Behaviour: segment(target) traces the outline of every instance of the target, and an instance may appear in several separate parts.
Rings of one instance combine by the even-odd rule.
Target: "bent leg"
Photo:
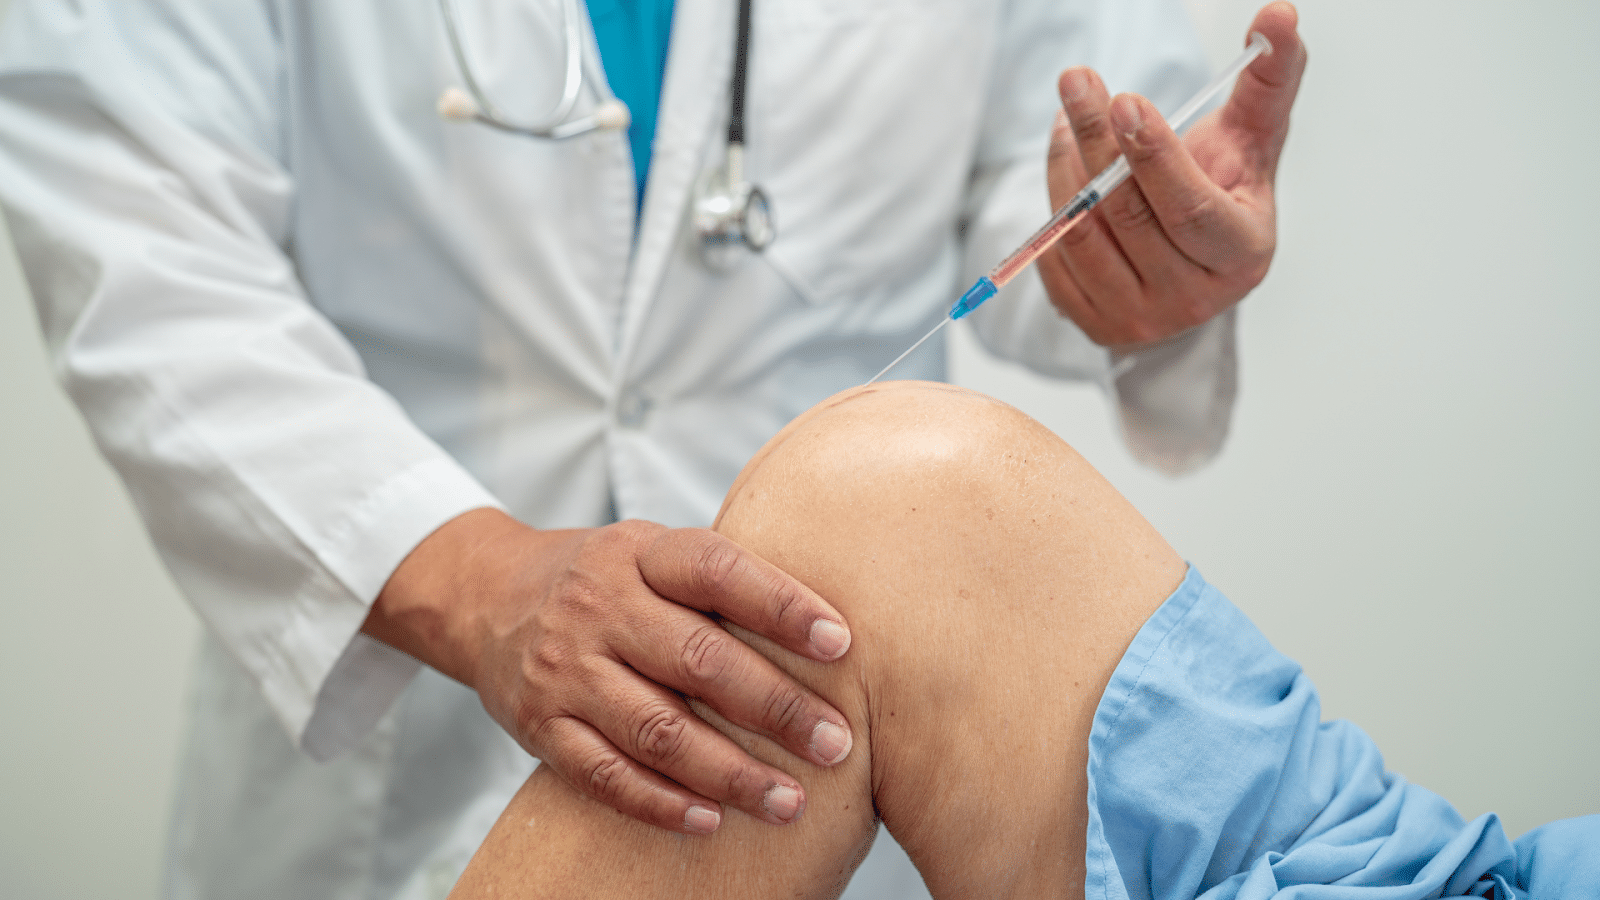
[[[774,828],[729,810],[717,834],[699,839],[654,830],[589,801],[541,768],[513,800],[458,886],[458,896],[570,896],[577,884],[588,896],[837,896],[870,842],[878,814],[911,856],[937,897],[1056,896],[1081,892],[1083,881],[1087,738],[1095,707],[1112,670],[1141,624],[1183,578],[1184,563],[1141,517],[1069,447],[1024,414],[988,398],[942,385],[890,383],[838,394],[792,423],[751,461],[728,495],[717,528],[807,583],[844,613],[854,635],[851,651],[835,664],[814,663],[740,633],[850,717],[856,748],[842,765],[824,771],[697,708],[758,756],[794,774],[807,787],[807,811],[795,825]]]

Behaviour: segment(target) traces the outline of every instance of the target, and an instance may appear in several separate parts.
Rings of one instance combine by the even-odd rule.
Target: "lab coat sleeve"
[[[201,617],[254,679],[290,735],[308,754],[325,759],[350,745],[374,724],[419,666],[415,661],[358,633],[370,604],[401,559],[437,526],[467,510],[496,504],[486,490],[415,427],[392,399],[365,378],[354,349],[304,297],[287,246],[294,191],[281,133],[282,69],[272,13],[251,3],[19,3],[0,34],[0,195],[59,377],[136,504],[168,569]]]
[[[1050,128],[1060,104],[1055,87],[1060,71],[1072,65],[1091,64],[1113,92],[1134,91],[1146,95],[1162,110],[1174,110],[1206,81],[1206,62],[1191,24],[1179,0],[1059,1],[1013,3],[1000,32],[983,136],[975,157],[974,177],[965,214],[965,283],[970,283],[1022,243],[1050,214],[1045,167]],[[1047,376],[1095,380],[1114,397],[1119,427],[1132,454],[1144,464],[1173,475],[1195,469],[1216,455],[1226,437],[1236,391],[1236,312],[1232,310],[1159,346],[1115,359],[1055,310],[1032,267],[969,319],[985,347]]]

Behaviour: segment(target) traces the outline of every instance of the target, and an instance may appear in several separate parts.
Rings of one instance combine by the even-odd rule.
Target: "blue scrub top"
[[[636,210],[641,208],[651,159],[651,152],[667,55],[674,4],[673,0],[588,0],[587,6],[607,80],[616,96],[628,107],[632,118],[628,133],[636,179]]]

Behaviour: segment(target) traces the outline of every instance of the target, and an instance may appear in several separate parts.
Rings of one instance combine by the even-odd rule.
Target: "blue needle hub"
[[[997,293],[998,287],[986,276],[980,278],[968,291],[963,294],[953,306],[949,315],[950,319],[959,319],[992,297]]]

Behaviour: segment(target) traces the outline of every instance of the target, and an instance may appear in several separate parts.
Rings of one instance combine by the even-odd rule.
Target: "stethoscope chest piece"
[[[762,252],[776,237],[776,226],[769,201],[762,190],[745,179],[743,173],[743,144],[729,143],[723,164],[707,170],[701,175],[694,189],[691,215],[701,250],[701,257],[708,268],[717,272],[728,272],[737,266],[745,251]]]
[[[770,202],[763,190],[746,180],[744,167],[745,121],[745,97],[748,78],[751,29],[751,0],[740,0],[725,157],[721,164],[704,172],[698,180],[692,196],[691,217],[699,239],[702,260],[710,270],[724,274],[736,267],[747,251],[761,252],[774,240],[776,228]]]

